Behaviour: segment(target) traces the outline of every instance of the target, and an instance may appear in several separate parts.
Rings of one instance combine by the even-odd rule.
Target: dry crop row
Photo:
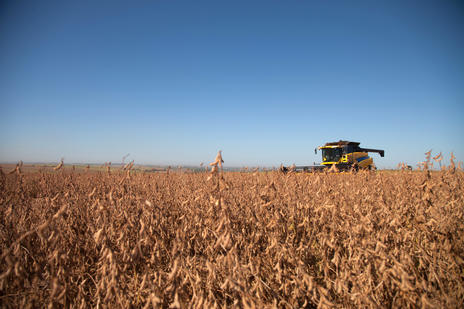
[[[75,173],[61,170],[53,173],[40,173],[0,175],[0,304],[4,307],[65,307],[78,308],[151,307],[178,308],[225,307],[256,308],[368,307],[411,308],[458,307],[464,302],[464,174],[458,171],[422,172],[360,172],[356,174],[281,174],[277,172],[206,174],[183,174]]]

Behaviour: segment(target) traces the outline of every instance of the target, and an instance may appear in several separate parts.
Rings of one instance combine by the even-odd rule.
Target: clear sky
[[[0,3],[0,162],[55,162],[64,156],[65,162],[121,162],[123,156],[130,153],[127,159],[146,164],[196,165],[212,161],[220,148],[227,166],[257,166],[302,165],[320,161],[320,155],[314,155],[314,148],[328,141],[343,139],[358,141],[365,147],[385,149],[385,158],[372,154],[379,167],[394,167],[402,160],[413,166],[424,159],[424,151],[443,152],[447,161],[452,150],[459,161],[464,159],[464,1],[132,1],[11,1]]]

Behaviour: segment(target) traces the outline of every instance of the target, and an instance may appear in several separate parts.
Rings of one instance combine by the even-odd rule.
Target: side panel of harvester
[[[366,154],[368,153],[362,152],[355,152],[357,153],[353,153],[353,163],[355,163],[361,168],[367,168],[373,165],[373,159]]]
[[[348,164],[356,164],[358,167],[363,168],[368,168],[368,167],[373,165],[373,159],[367,155],[369,154],[365,152],[354,152],[344,155],[341,159],[341,163]]]

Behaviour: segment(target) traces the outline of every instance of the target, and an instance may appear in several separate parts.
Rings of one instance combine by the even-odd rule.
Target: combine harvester
[[[384,157],[384,150],[363,148],[359,147],[360,142],[341,141],[335,142],[330,142],[315,149],[315,153],[317,154],[317,150],[322,150],[322,160],[321,165],[307,166],[299,166],[287,167],[281,166],[281,172],[296,171],[301,171],[310,172],[328,170],[335,167],[336,169],[340,171],[365,169],[370,170],[375,168],[372,158],[368,156],[368,152],[374,152],[379,153],[381,157]]]

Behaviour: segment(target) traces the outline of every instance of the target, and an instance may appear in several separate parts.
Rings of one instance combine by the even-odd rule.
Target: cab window
[[[340,148],[325,148],[323,149],[322,150],[322,154],[323,162],[335,162],[339,161],[342,155],[342,149]]]

